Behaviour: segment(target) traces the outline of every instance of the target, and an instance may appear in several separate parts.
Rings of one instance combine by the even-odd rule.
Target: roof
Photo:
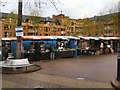
[[[68,36],[22,36],[22,39],[25,40],[55,40],[60,39],[65,40],[72,39],[76,39],[76,37]],[[17,38],[15,37],[9,37],[11,38],[5,37],[7,38],[1,38],[1,40],[9,40],[7,41],[13,40],[17,40]]]
[[[78,36],[79,38],[87,40],[93,39],[94,40],[120,40],[120,37],[90,37]]]

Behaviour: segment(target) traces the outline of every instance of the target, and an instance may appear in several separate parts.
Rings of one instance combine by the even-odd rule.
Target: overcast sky
[[[56,11],[54,7],[48,4],[46,8],[45,5],[43,9],[42,7],[42,16],[48,17],[49,16],[51,17],[53,14],[58,15],[56,14],[61,13],[60,11],[62,11],[63,15],[64,14],[72,18],[78,19],[79,18],[94,17],[92,16],[99,15],[99,14],[102,10],[103,12],[107,10],[107,8],[111,7],[115,7],[113,6],[118,5],[118,3],[120,0],[60,0],[59,1],[61,1],[62,4],[57,4],[58,9],[59,11]],[[17,2],[18,0],[5,0],[7,1],[9,2],[3,7],[2,7],[1,11],[3,12],[6,12],[17,11],[18,4]],[[25,9],[25,4],[23,4],[23,14],[27,14],[29,13],[28,10]],[[28,0],[32,2],[34,0]],[[23,0],[24,2],[27,0]],[[2,1],[6,1],[4,0],[2,0]],[[42,1],[45,2],[45,0]],[[57,0],[54,0],[56,1],[57,1]]]

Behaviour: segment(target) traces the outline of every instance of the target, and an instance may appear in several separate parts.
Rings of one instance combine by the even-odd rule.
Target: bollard
[[[118,52],[117,65],[117,78],[112,81],[111,83],[113,87],[117,90],[118,89],[120,89],[120,51]]]
[[[120,81],[120,57],[118,57],[117,60],[117,80]]]

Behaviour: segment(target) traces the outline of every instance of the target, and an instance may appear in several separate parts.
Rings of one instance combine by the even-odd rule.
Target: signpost
[[[23,36],[23,28],[21,26],[17,26],[15,29],[16,33],[16,36]]]
[[[22,0],[19,0],[18,3],[18,24],[16,28],[15,27],[17,40],[16,45],[17,45],[16,50],[16,58],[19,59],[21,58],[21,37],[23,34],[22,29],[23,31],[22,26]]]

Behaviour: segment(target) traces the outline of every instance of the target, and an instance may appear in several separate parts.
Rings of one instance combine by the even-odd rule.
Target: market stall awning
[[[106,40],[120,40],[120,37],[98,37],[99,39]]]
[[[54,39],[52,37],[44,36],[22,36],[22,39],[27,40],[47,40]]]
[[[72,36],[63,36],[64,38],[71,39],[76,39],[76,40],[80,38]]]
[[[120,40],[120,37],[90,37],[78,36],[78,38],[88,40],[92,39],[97,40]]]
[[[88,39],[99,40],[99,38],[97,37],[87,37],[90,38]]]
[[[1,40],[10,40],[10,38],[1,38]]]
[[[15,37],[9,37],[11,38],[5,37],[7,38],[1,38],[1,40],[6,41],[17,40],[17,38]]]
[[[68,38],[66,38],[63,36],[51,36],[55,39],[59,39],[64,40],[68,40]]]
[[[79,36],[78,37],[78,38],[86,40],[89,40],[89,37]]]

